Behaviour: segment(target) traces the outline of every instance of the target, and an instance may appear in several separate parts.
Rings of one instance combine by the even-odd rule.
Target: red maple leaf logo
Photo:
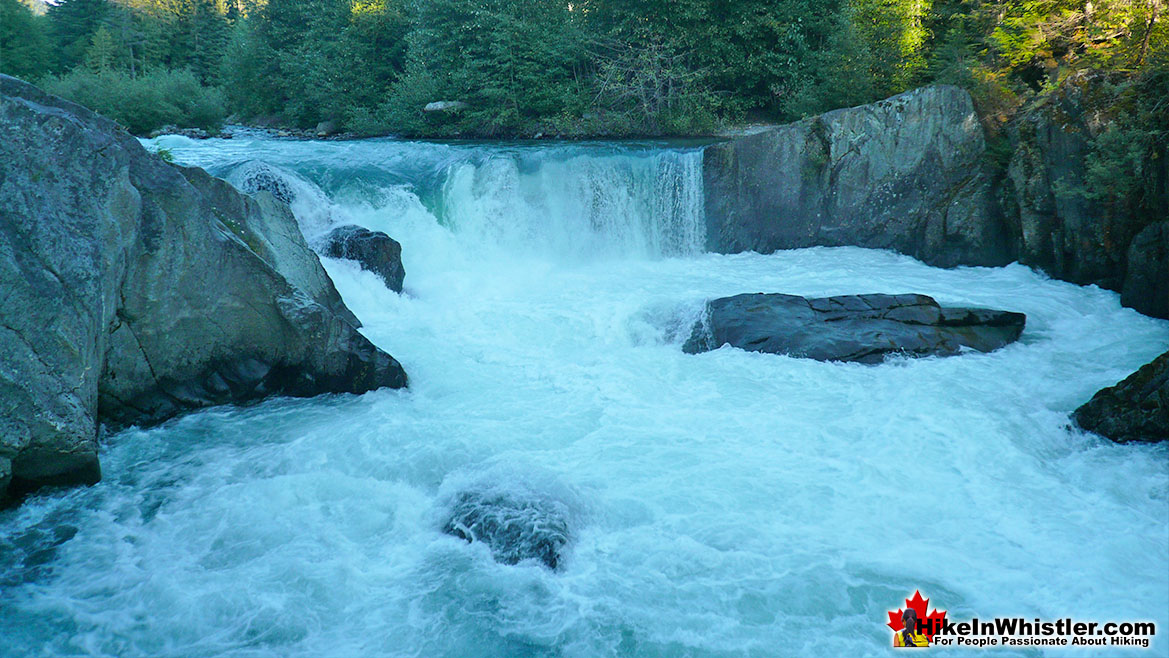
[[[914,598],[904,600],[907,607],[912,609],[917,613],[917,617],[921,623],[922,634],[926,636],[928,640],[932,641],[935,634],[941,627],[945,620],[946,610],[939,611],[935,609],[927,615],[927,609],[930,599],[923,599],[919,591],[915,591]],[[889,620],[887,624],[893,631],[898,632],[904,629],[904,623],[902,617],[905,608],[900,608],[896,612],[888,611]]]

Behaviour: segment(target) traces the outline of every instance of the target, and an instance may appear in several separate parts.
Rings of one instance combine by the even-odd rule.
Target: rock
[[[567,506],[560,502],[531,495],[525,496],[518,492],[491,491],[461,492],[455,499],[449,518],[443,527],[443,532],[470,542],[483,542],[488,545],[495,560],[504,564],[513,565],[525,560],[534,559],[554,570],[562,563],[562,552],[570,540],[569,513]]]
[[[461,111],[470,107],[467,103],[460,101],[437,101],[426,104],[423,109],[424,112],[454,112]]]
[[[880,294],[854,295],[810,299],[791,295],[757,293],[716,299],[708,302],[706,317],[695,325],[683,349],[690,354],[719,348],[725,344],[751,351],[775,353],[824,361],[851,361],[877,364],[890,355],[925,356],[948,356],[958,354],[963,347],[989,352],[1014,341],[1022,334],[1026,317],[1019,313],[973,308],[943,308],[929,296],[914,294],[892,295]]]
[[[251,161],[241,166],[233,175],[233,178],[242,192],[253,195],[262,192],[268,192],[276,199],[285,204],[290,204],[296,199],[296,193],[284,174],[270,165],[260,161]]]
[[[983,165],[984,135],[968,93],[952,86],[929,86],[868,105],[834,111],[793,124],[775,127],[706,148],[704,159],[704,186],[708,249],[725,253],[750,250],[767,253],[780,249],[846,245],[892,249],[934,265],[1005,265],[1013,260],[1008,231],[997,210],[991,177]]]
[[[1149,316],[1169,319],[1169,221],[1161,221],[1145,227],[1132,241],[1128,249],[1126,267],[1127,272],[1122,289],[1121,303]]]
[[[316,137],[326,137],[336,135],[339,131],[337,123],[331,120],[327,120],[318,123],[315,130]]]
[[[179,135],[194,139],[209,139],[211,134],[200,128],[179,128],[173,125],[166,125],[149,133],[147,137],[152,139],[164,135]]]
[[[1015,202],[1011,209],[1017,224],[1020,260],[1058,278],[1081,284],[1094,283],[1112,290],[1121,290],[1127,248],[1136,231],[1123,215],[1116,215],[1086,195],[1087,158],[1091,150],[1092,140],[1105,127],[1085,97],[1099,82],[1088,71],[1072,76],[1044,102],[1024,113],[1012,126],[1013,153],[1008,168],[1008,182]]]
[[[1001,265],[1017,260],[1057,278],[1081,284],[1093,284],[1122,293],[1122,302],[1156,317],[1169,318],[1169,276],[1162,275],[1164,232],[1146,227],[1162,222],[1169,208],[1169,146],[1162,146],[1152,159],[1153,179],[1135,186],[1146,200],[1128,199],[1107,202],[1092,195],[1089,162],[1098,137],[1131,105],[1116,95],[1116,80],[1098,72],[1082,71],[1071,75],[1020,113],[1010,126],[1011,157],[1007,166],[993,165],[969,95],[953,86],[928,86],[868,105],[831,112],[793,124],[754,131],[706,148],[704,159],[704,187],[708,250],[723,252],[760,251],[817,246],[855,246],[892,249],[936,266]]]
[[[1092,398],[1073,413],[1074,422],[1084,429],[1121,443],[1133,441],[1156,442],[1169,440],[1169,352],[1165,352],[1116,385],[1098,391]]]
[[[371,231],[362,227],[349,225],[336,228],[326,235],[323,240],[322,253],[328,257],[349,259],[358,262],[362,268],[380,276],[388,288],[396,292],[402,292],[405,273],[401,258],[401,245],[384,233]]]
[[[5,292],[0,321],[0,477],[11,463],[7,493],[17,495],[44,485],[88,483],[98,479],[97,434],[99,422],[113,428],[156,423],[188,410],[282,394],[305,396],[328,392],[361,392],[384,386],[403,387],[408,382],[400,364],[365,339],[311,250],[306,245],[287,206],[264,192],[251,199],[201,170],[168,165],[109,120],[13,78],[0,75],[0,285]]]

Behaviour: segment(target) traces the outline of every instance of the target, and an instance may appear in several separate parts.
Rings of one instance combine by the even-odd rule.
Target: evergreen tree
[[[49,45],[44,18],[34,14],[32,10],[20,0],[0,0],[0,72],[30,80],[36,80],[49,71]]]

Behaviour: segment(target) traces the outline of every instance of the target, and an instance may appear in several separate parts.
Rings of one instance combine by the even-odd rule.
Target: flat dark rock
[[[1116,385],[1098,391],[1091,399],[1074,412],[1073,419],[1082,428],[1118,442],[1156,442],[1169,440],[1169,351],[1155,359]]]
[[[358,262],[363,269],[373,272],[382,278],[388,288],[396,292],[402,292],[405,272],[401,259],[401,245],[385,233],[374,231],[355,225],[347,225],[333,229],[323,240],[322,253],[328,257],[348,259]]]
[[[958,354],[964,347],[988,353],[1018,339],[1025,325],[1025,314],[978,308],[944,308],[928,296],[916,294],[868,294],[809,299],[795,295],[755,293],[716,299],[707,303],[706,318],[696,324],[683,348],[689,354],[717,349],[725,344],[751,351],[781,354],[824,361],[879,363],[889,355],[924,356],[948,356]]]

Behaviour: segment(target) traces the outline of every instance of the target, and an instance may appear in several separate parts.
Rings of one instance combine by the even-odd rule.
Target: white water
[[[938,270],[890,253],[844,248],[726,256],[701,254],[699,152],[598,145],[538,148],[361,142],[191,141],[163,138],[181,162],[204,165],[222,176],[250,158],[281,166],[333,200],[313,215],[387,231],[403,243],[407,294],[394,295],[374,276],[345,261],[323,261],[369,337],[405,364],[411,389],[205,410],[148,431],[129,430],[105,440],[103,482],[94,488],[46,493],[0,516],[0,655],[284,656],[860,656],[888,654],[887,613],[918,589],[956,618],[1007,616],[1156,621],[1161,634],[1149,655],[1167,655],[1169,620],[1169,446],[1117,446],[1066,427],[1071,409],[1169,347],[1169,325],[1121,308],[1114,293],[1048,280],[1026,268]],[[994,353],[864,365],[823,363],[728,349],[692,356],[681,353],[679,331],[705,298],[757,290],[812,295],[920,291],[946,302],[1025,311],[1029,322],[1022,341]],[[441,534],[444,507],[463,487],[485,485],[545,495],[570,509],[574,535],[561,570],[496,564],[487,548]]]

